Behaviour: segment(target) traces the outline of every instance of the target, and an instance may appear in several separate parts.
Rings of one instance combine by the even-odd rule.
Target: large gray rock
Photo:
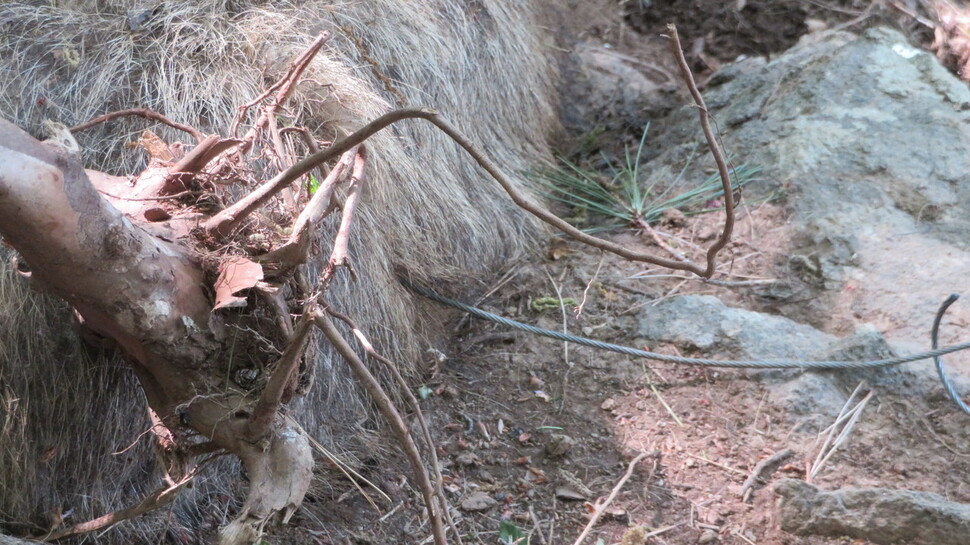
[[[714,296],[689,295],[670,299],[652,307],[646,307],[638,313],[638,336],[645,339],[676,344],[683,348],[700,350],[707,354],[717,352],[747,359],[802,359],[813,356],[834,342],[836,338],[807,325],[798,323],[786,318],[727,306]]]
[[[850,330],[864,322],[877,323],[894,346],[926,348],[934,310],[949,293],[970,289],[966,268],[970,260],[970,104],[970,90],[928,54],[912,48],[901,34],[885,29],[872,29],[859,36],[837,32],[803,43],[774,60],[750,59],[727,67],[713,76],[704,92],[728,151],[740,161],[762,165],[764,177],[750,193],[781,192],[787,199],[792,213],[789,227],[792,247],[788,273],[801,278],[801,292],[774,307],[778,312],[826,329]],[[693,107],[682,109],[653,131],[666,148],[648,167],[659,176],[678,171],[691,150],[703,149]],[[970,356],[952,355],[947,362],[961,391],[970,391]],[[929,389],[937,381],[931,363],[921,362],[905,367]],[[948,313],[948,324],[970,323],[970,305],[959,303]],[[945,325],[941,338],[943,344],[958,341],[959,329]],[[709,167],[709,162],[696,161],[695,172]]]
[[[879,332],[870,326],[864,326],[851,335],[841,339],[787,318],[728,306],[713,296],[687,295],[666,300],[655,306],[642,309],[637,316],[638,326],[637,336],[649,343],[670,343],[687,350],[724,359],[857,361],[890,358],[896,355]],[[807,372],[795,370],[751,372],[768,386],[773,401],[788,408],[794,416],[815,415],[825,417],[837,414],[856,385],[863,380],[874,390],[898,392],[911,388],[916,381],[912,373],[895,367],[863,370]]]
[[[875,544],[940,545],[966,545],[970,540],[970,505],[952,502],[934,493],[876,488],[870,489],[848,488],[832,492],[823,491],[808,483],[790,479],[779,482],[774,491],[781,496],[780,513],[782,530],[800,535],[845,536],[867,540]]]

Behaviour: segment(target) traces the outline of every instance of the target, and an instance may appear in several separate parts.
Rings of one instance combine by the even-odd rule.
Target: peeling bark
[[[266,523],[277,517],[287,520],[302,501],[310,482],[313,462],[309,443],[298,427],[278,415],[258,438],[247,434],[254,400],[224,384],[225,354],[218,321],[211,317],[211,304],[203,286],[204,273],[189,248],[155,237],[100,196],[77,158],[64,147],[40,143],[16,127],[0,119],[0,235],[24,257],[34,279],[73,306],[89,329],[116,341],[128,357],[160,422],[170,429],[183,455],[198,441],[187,439],[198,433],[240,458],[251,478],[250,494],[238,519],[225,530],[223,543],[235,544],[258,534]],[[98,176],[103,184],[112,178]]]

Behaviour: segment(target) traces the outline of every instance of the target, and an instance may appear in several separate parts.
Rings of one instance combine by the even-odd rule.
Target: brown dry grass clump
[[[0,4],[0,114],[38,135],[45,118],[71,126],[116,109],[146,106],[204,131],[225,133],[238,105],[256,97],[322,29],[336,36],[313,63],[283,117],[287,124],[307,126],[321,139],[337,139],[401,103],[435,107],[486,149],[509,172],[520,172],[548,157],[547,140],[556,130],[555,61],[542,29],[542,2],[479,1],[265,2],[261,1],[143,2],[135,0],[65,0],[54,3],[8,1]],[[63,307],[27,291],[5,268],[0,273],[0,515],[8,530],[25,531],[18,523],[49,524],[42,517],[73,509],[73,520],[83,520],[131,502],[156,472],[147,439],[118,456],[147,427],[141,397],[128,373],[107,359],[87,359],[67,329]],[[371,179],[351,246],[358,282],[342,277],[331,289],[333,300],[367,330],[368,336],[386,354],[413,371],[422,347],[415,303],[394,277],[404,273],[418,281],[467,279],[496,268],[527,249],[539,230],[449,139],[426,124],[405,122],[372,138]],[[299,418],[310,434],[349,458],[376,447],[375,425],[367,402],[341,365],[325,346],[320,350],[316,385],[301,405]],[[147,126],[144,120],[126,119],[78,135],[88,165],[118,174],[133,174],[144,159],[127,145]],[[232,481],[209,470],[209,479],[179,503],[179,524],[191,526],[201,521],[192,514]],[[151,518],[125,527],[129,537],[157,538],[159,526],[174,523]],[[152,127],[168,141],[186,138],[165,128]]]

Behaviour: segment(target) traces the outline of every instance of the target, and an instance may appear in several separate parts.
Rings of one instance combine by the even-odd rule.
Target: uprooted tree
[[[312,384],[314,369],[307,352],[313,332],[318,330],[344,359],[387,420],[411,464],[428,511],[435,542],[443,545],[448,512],[438,478],[428,476],[417,445],[391,399],[332,320],[344,321],[351,327],[363,352],[387,367],[414,411],[418,408],[392,363],[380,356],[349,318],[332,307],[327,291],[335,274],[354,274],[348,242],[365,179],[368,156],[367,137],[402,119],[425,119],[446,133],[501,185],[519,206],[576,239],[631,259],[712,276],[715,255],[729,240],[733,216],[732,188],[724,161],[714,143],[702,101],[680,55],[685,78],[693,94],[724,185],[727,223],[703,265],[639,253],[582,233],[516,191],[501,169],[432,109],[406,109],[388,113],[340,141],[324,144],[303,127],[279,128],[276,117],[304,70],[328,37],[322,34],[279,82],[249,104],[243,105],[227,136],[207,135],[148,110],[118,111],[71,129],[52,127],[52,138],[41,143],[8,122],[0,121],[0,235],[23,257],[19,267],[37,288],[60,296],[74,308],[81,332],[89,338],[118,345],[141,383],[150,408],[153,433],[166,466],[160,489],[131,508],[35,537],[50,540],[103,528],[169,502],[206,461],[227,452],[239,458],[250,477],[249,494],[240,514],[222,533],[224,543],[251,543],[271,519],[286,520],[300,504],[310,484],[313,462],[309,439],[285,408]],[[194,137],[195,145],[187,152],[146,132],[140,143],[151,158],[147,168],[131,180],[83,169],[72,133],[123,115],[138,115],[168,124]],[[264,373],[254,381],[230,373],[231,346],[227,329],[251,330],[278,348],[262,354]],[[338,210],[341,218],[330,252],[314,253],[321,221]],[[312,153],[296,162],[284,140],[297,137]],[[261,306],[263,313],[235,312],[249,305]],[[426,428],[420,442],[431,445]],[[675,31],[673,46],[680,53]]]

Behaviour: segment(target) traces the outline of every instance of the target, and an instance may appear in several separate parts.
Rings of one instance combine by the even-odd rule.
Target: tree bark
[[[38,142],[15,126],[0,119],[0,235],[19,252],[31,269],[31,279],[74,306],[88,328],[115,340],[128,357],[144,389],[150,407],[177,440],[171,448],[184,454],[192,442],[185,440],[196,432],[240,457],[252,480],[244,512],[225,531],[224,543],[242,543],[279,512],[286,519],[300,504],[310,482],[313,462],[309,443],[297,426],[278,415],[263,437],[248,437],[252,400],[226,385],[223,336],[204,287],[204,274],[189,248],[154,237],[102,198],[90,181],[78,159],[66,146]]]

